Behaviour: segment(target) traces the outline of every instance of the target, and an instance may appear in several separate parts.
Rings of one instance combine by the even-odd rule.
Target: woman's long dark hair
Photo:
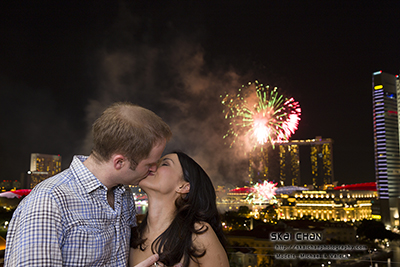
[[[183,171],[184,180],[190,183],[190,192],[183,198],[178,198],[175,204],[177,208],[177,212],[175,217],[169,227],[159,236],[154,241],[151,245],[152,252],[160,255],[159,261],[168,266],[172,266],[177,263],[183,258],[183,267],[189,266],[190,259],[198,263],[198,258],[203,256],[208,252],[203,249],[194,247],[192,234],[199,235],[208,230],[206,226],[196,230],[195,223],[207,222],[213,229],[224,248],[226,244],[226,240],[222,230],[221,220],[216,205],[216,196],[214,187],[210,179],[204,170],[189,156],[181,152],[172,152],[177,154]],[[132,229],[131,247],[135,248],[146,249],[144,246],[146,240],[142,237],[147,225],[147,214],[139,227]]]

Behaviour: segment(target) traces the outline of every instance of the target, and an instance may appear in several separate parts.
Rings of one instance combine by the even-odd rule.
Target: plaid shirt
[[[19,205],[15,211],[9,226],[6,242],[5,267],[28,266],[114,266],[128,266],[128,262],[131,227],[136,226],[135,207],[133,197],[130,189],[123,186],[115,187],[114,192],[115,197],[114,210],[109,206],[107,199],[107,188],[81,163],[87,158],[82,156],[74,156],[70,168],[38,184],[32,191]]]

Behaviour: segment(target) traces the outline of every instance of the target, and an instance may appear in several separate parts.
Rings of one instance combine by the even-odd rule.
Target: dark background
[[[60,154],[63,158],[63,168],[67,168],[74,154],[89,154],[90,148],[89,126],[105,107],[115,101],[131,101],[154,111],[170,124],[175,136],[166,149],[182,149],[199,161],[217,184],[239,184],[245,180],[248,168],[243,152],[236,148],[229,149],[223,142],[222,137],[229,127],[223,116],[219,96],[225,92],[233,92],[249,81],[258,80],[263,83],[278,86],[283,94],[292,96],[301,104],[302,112],[300,124],[292,139],[311,139],[317,136],[334,139],[334,165],[335,179],[341,183],[354,183],[374,181],[372,108],[372,73],[379,70],[393,74],[398,74],[400,60],[399,39],[400,1],[362,1],[2,1],[0,5],[0,180],[14,180],[29,169],[30,153]]]

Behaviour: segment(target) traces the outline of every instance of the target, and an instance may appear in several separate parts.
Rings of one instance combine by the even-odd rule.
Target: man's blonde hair
[[[126,102],[116,102],[104,111],[102,115],[95,121],[92,128],[93,142],[94,144],[92,152],[95,158],[101,162],[108,161],[113,154],[122,154],[130,160],[132,167],[136,167],[139,162],[148,157],[153,147],[160,143],[164,140],[169,141],[172,135],[170,128],[161,118],[151,111],[142,107]]]

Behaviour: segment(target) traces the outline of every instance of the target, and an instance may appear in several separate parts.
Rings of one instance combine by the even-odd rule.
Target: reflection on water
[[[390,247],[393,252],[393,256],[390,262],[387,266],[394,267],[400,267],[400,246],[399,248],[400,243],[398,242],[391,242],[391,246]]]
[[[396,242],[391,242],[389,248],[391,252],[390,253],[390,258],[386,258],[388,257],[387,253],[385,257],[385,252],[382,252],[384,251],[368,254],[371,256],[369,257],[365,257],[365,256],[355,260],[354,262],[350,262],[346,265],[349,266],[357,266],[363,267],[361,266],[382,267],[400,267],[400,243]],[[389,250],[385,249],[386,252],[389,252]],[[339,265],[337,266],[341,266],[343,265]]]

